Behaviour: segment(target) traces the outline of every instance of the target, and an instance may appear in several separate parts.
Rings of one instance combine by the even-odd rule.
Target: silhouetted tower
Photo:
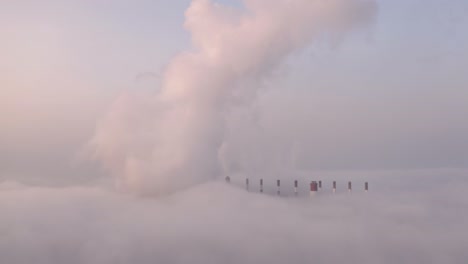
[[[298,194],[298,182],[296,179],[294,182],[294,192],[297,197]]]
[[[280,195],[280,180],[277,180],[277,195]]]
[[[318,190],[318,183],[316,181],[312,181],[310,184],[310,196],[315,196]]]

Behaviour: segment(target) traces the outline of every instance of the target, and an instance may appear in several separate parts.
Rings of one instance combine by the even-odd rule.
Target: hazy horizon
[[[434,0],[242,0],[112,1],[2,0],[0,12],[0,264],[43,263],[339,263],[467,263],[468,236],[463,234],[468,202],[468,121],[468,75],[464,72],[468,65],[468,4],[461,0],[440,1]],[[313,198],[308,197],[310,180],[323,180],[324,188]],[[300,197],[292,196],[294,179],[300,182]],[[282,180],[283,196],[276,196],[275,180]],[[339,193],[331,194],[331,181],[338,181]],[[265,179],[265,193],[259,193],[258,179]],[[353,194],[346,193],[346,181],[353,181]],[[245,178],[251,179],[251,192],[245,192]],[[370,192],[363,193],[363,182],[370,182]],[[225,176],[231,176],[231,184],[224,183]]]

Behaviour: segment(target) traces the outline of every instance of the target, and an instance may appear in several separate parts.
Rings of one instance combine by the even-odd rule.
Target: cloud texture
[[[135,198],[99,188],[57,188],[28,187],[4,182],[0,187],[0,262],[15,264],[36,263],[40,264],[71,263],[103,264],[110,263],[201,263],[363,263],[466,263],[468,238],[463,231],[468,215],[464,210],[468,205],[467,186],[461,175],[467,171],[453,174],[442,182],[432,181],[433,191],[423,186],[405,191],[400,188],[381,190],[376,186],[391,185],[388,181],[374,181],[370,192],[366,194],[356,188],[352,196],[340,190],[336,196],[325,190],[312,199],[306,196],[295,198],[276,197],[264,194],[248,193],[243,189],[220,182],[203,184],[172,196],[159,199]],[[429,179],[418,173],[411,176],[414,181]]]
[[[228,117],[234,106],[241,104],[251,105],[263,79],[282,61],[293,52],[320,40],[337,39],[343,37],[350,30],[367,24],[373,20],[376,10],[375,2],[366,0],[343,0],[321,1],[299,0],[295,1],[281,0],[274,1],[256,0],[245,0],[245,10],[238,10],[205,0],[194,0],[187,11],[185,26],[192,35],[193,48],[176,56],[169,64],[163,75],[162,86],[156,95],[138,98],[123,96],[114,106],[107,118],[102,121],[92,142],[96,149],[96,156],[118,177],[118,187],[144,194],[165,194],[213,179],[222,173],[220,163],[229,145],[226,139]]]
[[[329,85],[343,87],[338,96],[317,96],[313,91],[287,93],[285,85],[278,84],[283,92],[267,94],[262,101],[257,100],[257,94],[278,66],[296,52],[318,43],[338,43],[349,31],[371,24],[376,12],[375,2],[362,0],[313,1],[309,0],[245,0],[245,9],[234,9],[203,0],[194,0],[186,15],[186,26],[193,39],[193,46],[173,59],[162,75],[161,88],[155,93],[147,90],[122,94],[99,125],[92,143],[96,156],[117,179],[117,188],[141,194],[168,194],[157,199],[115,191],[106,184],[90,183],[91,187],[52,188],[41,186],[32,187],[16,183],[21,177],[8,171],[8,166],[26,168],[36,184],[52,185],[58,182],[46,169],[64,167],[59,174],[61,180],[73,182],[63,163],[56,158],[73,152],[71,146],[52,155],[53,142],[63,140],[81,127],[72,116],[46,101],[46,110],[39,112],[15,102],[0,115],[5,120],[19,122],[35,140],[26,141],[13,129],[2,132],[1,168],[0,177],[11,180],[0,182],[0,263],[13,264],[85,263],[90,264],[123,263],[378,263],[467,263],[468,239],[464,232],[468,216],[465,209],[468,205],[466,174],[466,159],[464,115],[466,107],[462,80],[447,94],[448,78],[443,69],[431,68],[438,82],[423,98],[416,92],[410,98],[406,89],[434,82],[422,67],[400,65],[403,58],[390,54],[392,70],[376,67],[385,75],[389,93],[397,93],[398,103],[384,92],[385,102],[366,97],[376,95],[371,92],[355,101],[346,94],[347,84],[335,75],[342,62],[327,64],[320,61],[317,71],[306,71],[306,75],[328,73],[312,83],[333,93]],[[72,93],[59,89],[75,82],[66,75],[57,74],[68,81],[53,85],[48,82],[41,84],[51,90],[45,93],[37,85],[37,81],[25,73],[16,79],[25,81],[36,93],[9,86],[4,98],[53,98],[65,105],[93,95]],[[331,180],[338,180],[339,188],[352,179],[356,190],[350,195],[340,190],[336,196],[325,190],[313,199],[307,198],[307,182],[321,178],[329,189]],[[45,61],[53,61],[48,55],[51,44],[46,41],[37,48],[43,55],[33,59],[40,80],[48,80],[58,72],[43,66]],[[276,197],[274,180],[282,178],[282,195],[292,194],[292,179],[299,179],[301,197]],[[54,118],[48,126],[34,115],[48,116],[52,111],[68,122],[60,124]],[[44,37],[40,28],[38,38],[67,39],[46,28]],[[213,179],[225,172],[232,176],[231,186]],[[266,194],[255,193],[259,177],[265,179]],[[101,57],[112,43],[104,41],[94,56]],[[246,176],[252,180],[252,193],[247,193],[242,186]],[[86,102],[71,108],[76,112],[91,111]],[[36,166],[25,159],[25,154],[41,156]],[[370,181],[371,191],[365,195],[360,189],[363,181]],[[122,54],[119,49],[109,49],[108,58],[115,58]],[[392,171],[359,171],[359,169],[386,169],[390,167],[400,168]],[[85,35],[92,43],[103,30],[95,29],[95,35]],[[29,38],[21,35],[19,42],[29,48]],[[42,127],[54,128],[55,133],[39,132]],[[352,69],[341,68],[341,77],[346,81],[346,73]],[[9,108],[25,115],[22,122]],[[434,169],[430,166],[448,166],[453,169]],[[406,74],[404,85],[395,81]],[[3,61],[2,68],[11,69],[10,64]],[[426,168],[412,171],[407,168],[416,166]],[[366,73],[353,78],[369,79]],[[361,91],[353,85],[350,93]],[[316,171],[329,168],[342,171]],[[82,45],[81,35],[74,40]],[[56,68],[64,68],[60,62]]]

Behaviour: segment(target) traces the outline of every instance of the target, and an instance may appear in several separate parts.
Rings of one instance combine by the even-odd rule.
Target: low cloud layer
[[[468,111],[465,66],[466,50],[449,47],[465,38],[428,35],[439,30],[424,23],[434,17],[426,8],[427,1],[416,1],[406,5],[390,1],[381,1],[385,14],[377,26],[376,42],[366,47],[353,42],[339,51],[319,48],[324,42],[335,44],[355,29],[371,24],[376,14],[375,2],[366,0],[296,1],[299,5],[289,8],[292,1],[245,0],[246,8],[235,9],[204,0],[195,0],[187,13],[186,27],[193,35],[194,49],[178,55],[161,75],[156,73],[154,87],[125,92],[116,100],[98,129],[93,142],[97,156],[118,180],[117,189],[139,193],[119,192],[93,164],[81,164],[76,153],[92,135],[95,119],[124,87],[119,77],[142,80],[140,56],[151,69],[154,55],[147,55],[165,39],[175,42],[173,27],[158,20],[163,16],[173,17],[164,4],[155,5],[125,1],[112,7],[84,1],[59,4],[67,8],[54,10],[56,0],[32,5],[26,13],[23,4],[9,4],[0,10],[0,36],[10,41],[0,43],[0,110],[0,263],[4,264],[217,263],[467,263],[468,238],[464,231],[468,219],[467,144],[468,127],[465,120]],[[157,37],[136,39],[138,30],[148,30],[148,25],[165,28]],[[321,179],[325,188],[313,199],[308,196],[308,182]],[[401,19],[401,11],[414,4],[415,14],[424,13],[423,23],[416,23],[413,12]],[[298,57],[289,57],[312,43],[320,44]],[[292,63],[292,76],[282,76],[282,65]],[[300,181],[299,198],[292,195],[294,178]],[[281,179],[282,197],[276,197],[275,179]],[[265,194],[258,193],[260,177],[265,180]],[[352,195],[344,189],[348,180],[354,181]],[[231,175],[231,185],[213,179]],[[331,194],[332,180],[338,181],[338,194]],[[250,193],[243,186],[247,176],[251,180]],[[369,194],[362,191],[365,180],[371,184]],[[445,10],[443,4],[430,9]],[[172,193],[158,198],[150,195]],[[462,10],[457,4],[449,10]],[[152,14],[155,9],[167,14]],[[438,21],[448,21],[445,14]]]
[[[287,198],[253,192],[249,193],[235,185],[218,182],[204,184],[162,199],[136,198],[97,187],[55,188],[28,187],[12,183],[3,183],[0,187],[0,262],[12,264],[35,263],[41,264],[76,263],[98,264],[117,263],[279,263],[466,263],[468,256],[465,249],[468,241],[464,228],[468,215],[464,209],[468,206],[467,183],[457,176],[463,173],[459,172],[441,182],[430,181],[433,188],[423,187],[407,190],[396,188],[383,191],[376,186],[384,186],[382,179],[368,194],[356,188],[352,195],[340,190],[335,196],[325,189],[313,199],[306,196]],[[427,181],[427,177],[414,173],[412,180]]]

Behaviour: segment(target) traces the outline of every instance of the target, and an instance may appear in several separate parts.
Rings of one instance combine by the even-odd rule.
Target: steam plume
[[[193,48],[178,55],[169,64],[162,77],[162,87],[158,93],[150,96],[125,94],[114,104],[109,114],[99,125],[93,143],[96,148],[96,156],[104,162],[105,166],[118,176],[119,187],[145,194],[164,194],[212,179],[221,173],[218,157],[225,133],[226,116],[231,108],[239,102],[249,105],[254,99],[257,85],[242,85],[263,79],[288,55],[318,40],[330,37],[339,38],[352,29],[369,23],[374,17],[377,5],[371,0],[244,0],[245,10],[238,10],[205,0],[194,0],[186,13],[185,27],[192,35]]]

